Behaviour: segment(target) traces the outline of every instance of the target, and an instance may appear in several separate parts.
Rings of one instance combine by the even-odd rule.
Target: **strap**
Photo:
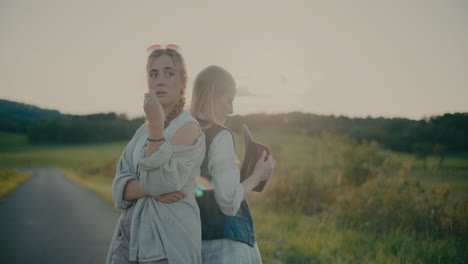
[[[221,125],[212,123],[202,119],[197,119],[198,123],[199,122],[202,129],[205,134],[205,138],[206,150],[204,159],[202,164],[201,167],[202,176],[210,180],[212,176],[208,174],[208,155],[210,148],[212,142],[216,135],[223,130],[226,130],[230,132],[233,140],[234,146],[235,148],[235,142],[233,134],[231,130]]]
[[[213,140],[216,136],[217,134],[223,130],[226,130],[230,132],[233,140],[234,146],[235,148],[235,142],[233,134],[233,132],[228,128],[218,124],[212,123],[202,119],[197,119],[202,129],[205,134],[206,152],[207,154]]]

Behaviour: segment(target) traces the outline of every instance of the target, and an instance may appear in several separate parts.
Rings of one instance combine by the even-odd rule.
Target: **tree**
[[[431,153],[432,149],[430,144],[424,143],[414,143],[412,147],[413,151],[419,158],[423,160],[423,167],[426,168],[427,166],[427,158]]]

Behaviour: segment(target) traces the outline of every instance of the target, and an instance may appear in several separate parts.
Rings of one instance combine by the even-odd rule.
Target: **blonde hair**
[[[167,49],[161,49],[153,51],[148,57],[147,62],[147,69],[152,62],[158,57],[164,55],[168,55],[172,60],[176,68],[178,74],[177,75],[180,80],[181,86],[182,84],[181,94],[179,99],[174,107],[171,112],[169,112],[165,118],[165,125],[164,123],[165,129],[169,125],[171,121],[177,117],[182,111],[184,108],[186,100],[185,95],[185,91],[187,80],[187,72],[185,62],[181,54],[175,50]]]
[[[236,85],[235,81],[231,74],[228,71],[221,67],[216,65],[211,65],[202,70],[197,76],[194,82],[190,112],[196,118],[202,115],[204,119],[210,122],[222,125],[222,121],[216,119],[216,116],[214,112],[213,105],[214,101],[231,89],[235,89]]]

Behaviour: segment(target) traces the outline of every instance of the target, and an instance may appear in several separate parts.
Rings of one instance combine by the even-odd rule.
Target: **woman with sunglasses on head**
[[[201,263],[201,232],[198,206],[193,193],[196,186],[194,177],[199,175],[205,149],[204,134],[200,132],[199,122],[183,109],[186,100],[184,95],[187,76],[185,64],[177,46],[173,45],[162,46],[155,45],[148,48],[147,77],[149,90],[144,97],[144,109],[147,121],[136,132],[133,138],[125,148],[118,164],[113,184],[113,198],[118,208],[123,210],[116,227],[107,258],[107,264],[134,263]]]
[[[274,164],[272,157],[264,152],[257,163],[251,176],[241,183],[233,136],[229,129],[222,126],[228,116],[234,112],[232,103],[235,97],[236,85],[234,80],[230,73],[218,66],[209,66],[200,72],[194,81],[191,109],[191,114],[198,118],[206,139],[206,151],[204,161],[201,168],[202,177],[210,180],[214,188],[212,192],[205,192],[202,197],[196,198],[200,208],[202,227],[202,263],[261,263],[261,259],[257,244],[255,240],[253,223],[246,197],[247,193],[251,192],[258,184],[272,176]]]

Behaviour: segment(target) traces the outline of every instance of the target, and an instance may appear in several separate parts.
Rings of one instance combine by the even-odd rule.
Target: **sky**
[[[237,81],[237,96],[234,102],[234,112],[239,114],[301,111],[324,115],[343,115],[351,117],[404,117],[414,119],[454,112],[468,112],[468,1],[400,0],[377,1],[373,0],[341,1],[260,1],[242,0],[152,1],[40,0],[0,0],[0,99],[17,101],[71,114],[86,114],[102,112],[124,113],[131,117],[143,116],[143,95],[147,89],[146,78],[146,48],[152,44],[175,43],[181,46],[189,74],[187,94],[190,101],[192,83],[197,73],[207,66],[214,64],[225,67]]]

